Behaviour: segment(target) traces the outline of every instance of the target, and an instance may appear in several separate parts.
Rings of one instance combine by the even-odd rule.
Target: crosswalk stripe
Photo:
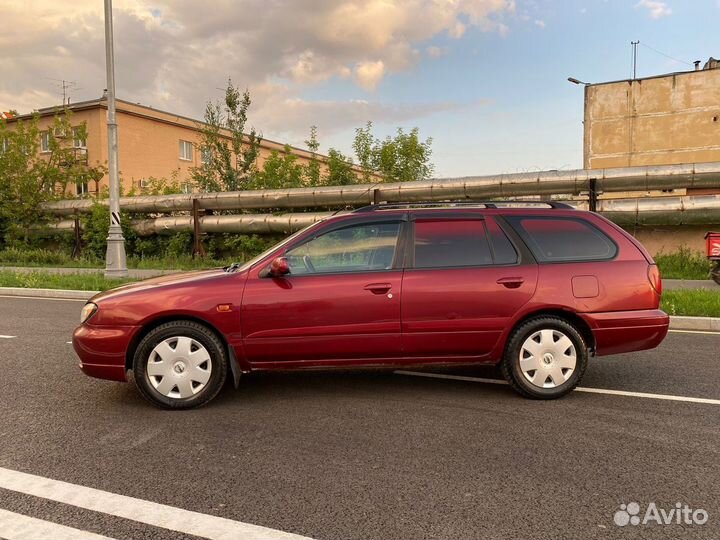
[[[0,509],[0,537],[7,540],[42,540],[46,539],[59,540],[113,540],[108,537],[85,531],[15,513]]]
[[[60,481],[0,467],[0,488],[50,500],[101,513],[212,540],[311,540],[301,536],[260,526],[196,512]]]

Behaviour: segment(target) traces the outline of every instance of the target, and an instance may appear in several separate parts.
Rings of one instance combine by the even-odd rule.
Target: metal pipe
[[[621,226],[709,224],[720,224],[720,195],[665,197],[659,198],[598,200],[598,212]],[[200,231],[212,233],[229,232],[251,234],[284,234],[297,231],[315,222],[334,215],[330,212],[315,212],[311,213],[292,213],[280,215],[266,214],[252,214],[205,216],[200,218]],[[192,216],[178,216],[132,221],[133,229],[141,236],[149,236],[155,234],[169,234],[177,232],[193,230]],[[33,228],[50,234],[72,231],[74,227],[74,220],[64,220],[53,224],[39,225]],[[587,202],[568,201],[579,209],[587,209]]]
[[[688,188],[720,188],[720,162],[707,163],[598,169],[586,169],[438,179],[414,182],[268,190],[133,197],[121,199],[121,203],[127,211],[146,213],[164,213],[192,210],[192,199],[197,199],[201,209],[224,210],[271,208],[316,208],[359,205],[372,204],[376,190],[378,199],[386,202],[456,200],[474,200],[501,197],[507,198],[534,195],[566,194],[577,195],[590,189],[590,179],[595,180],[597,192],[643,191]],[[76,212],[88,212],[95,203],[108,204],[105,200],[80,199],[59,201],[43,204],[44,212],[55,215],[70,215]]]

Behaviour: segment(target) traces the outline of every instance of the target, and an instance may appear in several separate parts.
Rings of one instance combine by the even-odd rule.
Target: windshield
[[[258,262],[266,257],[271,253],[286,245],[296,238],[300,235],[322,223],[325,220],[320,220],[292,234],[279,243],[271,247],[255,257],[238,267],[236,271],[241,272],[250,268]]]

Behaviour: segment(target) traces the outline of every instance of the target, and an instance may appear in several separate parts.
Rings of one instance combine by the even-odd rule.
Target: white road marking
[[[67,341],[66,344],[72,344],[72,341]]]
[[[0,534],[4,539],[11,540],[37,540],[41,539],[64,540],[113,540],[108,537],[96,534],[15,513],[0,509]]]
[[[659,394],[596,388],[578,387],[574,391],[581,392],[603,394],[642,398],[695,403],[716,405],[720,405],[720,399],[713,399]],[[408,375],[422,377],[476,382],[494,384],[507,385],[507,382],[503,380],[451,375],[400,370],[396,370],[394,373],[402,375]]]
[[[11,339],[16,338],[16,336],[6,335],[0,335],[0,339]]]
[[[0,488],[50,500],[170,530],[213,540],[311,540],[305,537],[264,527],[191,511],[82,486],[46,478],[0,467]]]
[[[87,299],[58,298],[48,297],[23,296],[8,295],[0,295],[0,298],[17,299],[41,300],[56,301],[61,301],[78,302],[87,303]]]
[[[674,333],[679,333],[698,334],[719,335],[720,335],[720,332],[714,331],[708,331],[692,330],[670,329],[669,332]]]

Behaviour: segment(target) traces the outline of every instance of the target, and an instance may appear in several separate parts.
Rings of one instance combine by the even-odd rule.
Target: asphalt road
[[[581,392],[553,402],[534,402],[517,397],[507,386],[476,381],[418,377],[385,371],[360,371],[259,373],[244,377],[238,392],[228,386],[208,408],[183,412],[160,411],[145,403],[131,385],[89,379],[80,372],[69,340],[83,302],[0,298],[0,336],[0,355],[0,487],[0,538],[25,538],[11,529],[9,516],[25,516],[121,540],[197,538],[180,525],[158,526],[133,501],[144,501],[318,539],[491,539],[720,538],[720,334],[672,333],[658,350],[592,360],[582,387],[718,400],[707,403]],[[617,526],[612,519],[622,503],[639,502],[641,518],[650,502],[667,512],[678,503],[708,512],[705,525],[656,524]],[[15,470],[41,477],[35,494],[24,493],[25,487],[8,488],[7,479]],[[107,508],[92,511],[82,504],[84,487],[96,488],[94,501],[102,503],[111,493],[133,497],[122,504],[109,498]],[[498,378],[492,368],[454,368],[427,372],[481,378]],[[54,490],[51,480],[79,485],[61,502],[44,493]]]

